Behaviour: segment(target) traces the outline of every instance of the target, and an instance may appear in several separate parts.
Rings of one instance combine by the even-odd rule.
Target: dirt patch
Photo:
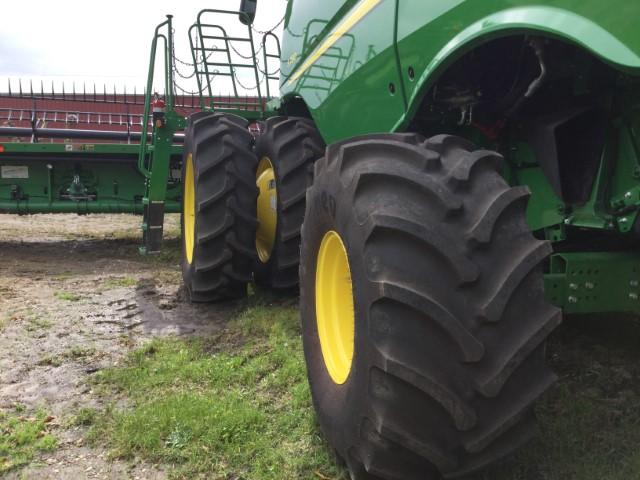
[[[179,254],[179,217],[169,215],[165,227],[167,239],[164,253],[156,257],[143,257],[138,254],[140,238],[138,217],[123,215],[92,215],[81,217],[70,215],[38,215],[27,217],[0,215],[0,409],[13,409],[19,404],[27,413],[43,407],[55,418],[49,425],[59,442],[59,448],[52,454],[43,456],[21,471],[13,471],[8,478],[137,478],[152,479],[165,477],[164,471],[156,466],[108,461],[106,452],[83,445],[84,428],[71,425],[74,416],[80,409],[101,407],[100,400],[93,394],[89,380],[92,374],[106,367],[116,366],[130,350],[154,337],[170,335],[208,336],[221,330],[234,306],[191,305],[184,300],[180,287]]]

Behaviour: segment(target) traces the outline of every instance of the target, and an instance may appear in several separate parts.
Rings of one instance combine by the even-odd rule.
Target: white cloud
[[[133,0],[112,0],[108,2],[79,0],[31,0],[20,2],[2,1],[1,14],[3,25],[0,37],[0,89],[5,90],[7,81],[3,77],[34,79],[39,88],[39,81],[44,79],[45,85],[66,83],[69,87],[74,80],[78,89],[85,81],[89,86],[94,81],[100,85],[106,83],[109,90],[115,83],[119,91],[126,86],[129,92],[136,86],[139,92],[146,82],[151,38],[156,25],[164,20],[166,14],[173,14],[176,37],[176,56],[187,61],[191,59],[187,31],[201,9],[210,8],[238,10],[240,0],[178,1],[172,0],[139,1]],[[266,30],[277,24],[284,15],[287,0],[259,0],[258,13],[254,27],[258,30]],[[241,26],[234,17],[224,17],[231,32]],[[178,78],[179,83],[185,88],[195,90],[195,83]],[[220,91],[230,90],[224,82],[218,85]],[[188,71],[188,67],[181,67],[180,71]],[[247,78],[245,73],[238,75],[243,79]]]

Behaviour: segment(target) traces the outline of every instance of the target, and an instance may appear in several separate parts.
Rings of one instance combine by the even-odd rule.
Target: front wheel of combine
[[[317,158],[321,157],[324,151],[324,142],[310,119],[302,118],[272,117],[265,122],[263,134],[257,140],[255,150],[258,161],[256,180],[259,191],[257,210],[258,226],[256,237],[256,248],[258,255],[254,275],[256,283],[269,288],[284,290],[297,287],[300,243],[300,229],[304,218],[306,191],[308,183],[309,169]]]
[[[196,114],[190,121],[185,133],[185,145],[182,174],[183,186],[182,235],[182,269],[184,285],[189,298],[197,303],[237,298],[245,295],[255,259],[256,205],[257,189],[253,180],[257,161],[252,151],[253,138],[247,127],[247,121],[237,116],[225,114]]]
[[[314,404],[327,439],[347,464],[353,479],[415,480],[461,477],[478,470],[509,453],[529,439],[533,430],[532,404],[556,378],[544,363],[544,341],[560,321],[560,310],[544,302],[541,263],[550,253],[549,244],[533,238],[524,219],[528,190],[523,187],[510,188],[499,174],[500,155],[474,148],[465,140],[444,135],[427,140],[409,134],[361,137],[329,147],[326,157],[316,163],[313,187],[309,188],[302,237],[300,280],[304,351]]]

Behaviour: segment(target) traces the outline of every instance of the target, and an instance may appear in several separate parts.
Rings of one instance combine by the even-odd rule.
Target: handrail
[[[268,58],[275,58],[280,59],[281,55],[281,47],[279,38],[272,32],[270,31],[264,34],[262,39],[263,62],[267,96],[269,100],[272,98],[271,95],[269,81],[272,80],[280,80],[280,75],[276,76],[280,69],[280,68],[277,69],[272,73],[269,72],[269,65]],[[271,38],[275,39],[275,44],[277,48],[277,54],[267,53],[267,38]]]
[[[156,27],[152,43],[144,106],[144,118],[142,126],[141,139],[138,163],[138,170],[146,177],[150,177],[151,173],[149,168],[144,164],[147,157],[148,129],[149,121],[151,110],[151,100],[154,78],[157,49],[158,40],[163,40],[164,44],[165,72],[165,101],[167,109],[172,109],[174,105],[173,91],[174,87],[173,76],[173,70],[171,65],[173,44],[172,15],[167,15],[167,19]],[[169,34],[165,35],[159,32],[166,25]]]
[[[260,110],[264,115],[264,104],[260,76],[258,71],[256,47],[249,17],[245,12],[215,9],[203,9],[198,14],[196,21],[189,29],[189,38],[194,66],[194,71],[198,86],[198,90],[201,100],[201,109],[207,108],[202,93],[207,92],[209,98],[213,98],[212,78],[217,75],[230,77],[234,95],[239,98],[238,86],[245,88],[235,76],[239,68],[253,69],[255,80],[255,88],[259,100]],[[215,24],[203,23],[203,17],[208,14],[218,14],[239,16],[246,22],[248,34],[246,38],[237,36],[229,36],[223,26]],[[240,62],[234,62],[231,51],[232,49],[238,53],[233,46],[233,42],[247,42],[250,46],[253,64],[247,64]],[[218,52],[222,55],[226,54],[227,64],[222,60],[209,62],[207,51]],[[214,38],[225,42],[223,48],[207,48],[206,39]],[[230,70],[221,72],[210,67],[226,67]],[[206,84],[203,84],[203,76],[206,80]],[[197,52],[201,52],[199,60]],[[214,35],[208,35],[213,30]]]

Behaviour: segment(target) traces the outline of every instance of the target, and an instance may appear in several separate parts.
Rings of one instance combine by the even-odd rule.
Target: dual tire
[[[324,143],[310,120],[301,118],[273,117],[262,124],[264,131],[256,143],[248,128],[248,121],[235,115],[204,112],[191,116],[186,130],[183,163],[183,210],[182,221],[183,243],[182,267],[185,291],[192,302],[207,302],[239,298],[246,295],[247,285],[253,278],[258,285],[278,290],[294,290],[298,284],[300,230],[305,210],[305,196],[313,162],[323,154]]]

